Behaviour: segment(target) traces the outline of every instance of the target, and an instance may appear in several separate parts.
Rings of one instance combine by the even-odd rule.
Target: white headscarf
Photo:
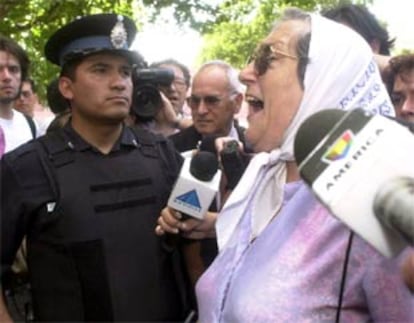
[[[364,39],[348,27],[320,16],[311,14],[311,37],[309,51],[309,63],[306,68],[304,83],[304,95],[300,106],[290,125],[285,132],[281,147],[275,149],[269,153],[265,152],[259,153],[253,158],[236,188],[231,194],[219,216],[216,225],[217,238],[219,250],[225,246],[243,215],[247,212],[251,212],[252,239],[259,234],[279,211],[283,198],[283,190],[286,180],[286,161],[294,160],[293,151],[294,138],[301,123],[308,117],[318,111],[330,108],[337,108],[345,110],[360,108],[385,115],[394,115],[393,107],[381,79],[378,68],[374,60],[372,51]]]

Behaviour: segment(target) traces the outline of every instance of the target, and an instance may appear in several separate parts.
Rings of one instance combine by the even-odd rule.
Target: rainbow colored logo
[[[351,146],[352,146],[353,140],[354,135],[351,130],[348,129],[328,148],[326,152],[322,158],[322,161],[329,163],[337,161],[345,157],[349,151]]]

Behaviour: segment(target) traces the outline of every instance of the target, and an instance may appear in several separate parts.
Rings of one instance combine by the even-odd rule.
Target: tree
[[[74,0],[0,0],[0,33],[17,41],[27,52],[31,60],[31,75],[38,84],[40,97],[44,99],[46,86],[52,79],[56,77],[59,69],[45,60],[43,48],[47,40],[58,28],[71,21],[76,17],[94,13],[113,12],[129,16],[136,21],[139,30],[146,21],[154,21],[165,8],[173,9],[174,16],[178,23],[188,23],[198,29],[207,21],[203,19],[195,19],[193,13],[207,13],[208,20],[214,16],[217,6],[207,5],[208,1],[188,0]]]
[[[221,1],[201,0],[0,0],[0,33],[13,38],[26,49],[32,62],[31,75],[38,84],[41,98],[45,98],[45,90],[49,82],[57,76],[58,68],[45,60],[43,50],[45,43],[53,32],[76,17],[93,13],[112,12],[128,15],[136,21],[139,30],[145,22],[157,21],[165,9],[172,12],[177,25],[187,25],[200,32],[205,40],[205,45],[200,62],[210,59],[220,58],[225,60],[237,67],[242,67],[260,39],[267,34],[272,22],[279,14],[282,9],[288,6],[293,6],[309,10],[317,10],[327,6],[336,4],[342,0],[228,0]],[[356,2],[367,3],[371,0],[361,0]]]
[[[31,61],[31,75],[38,85],[40,97],[45,97],[45,90],[47,85],[53,78],[57,76],[58,71],[57,67],[47,62],[43,54],[43,50],[45,43],[51,34],[61,26],[67,23],[75,17],[94,12],[115,11],[130,15],[131,11],[128,5],[130,1],[114,0],[110,6],[109,1],[101,0],[84,1],[64,0],[3,0],[0,4],[0,33],[5,35],[17,41],[27,52]]]
[[[297,7],[309,11],[316,11],[343,3],[352,1],[335,0],[281,0],[277,1],[273,0],[228,0],[223,3],[220,8],[220,15],[217,17],[215,25],[209,25],[204,36],[204,47],[199,58],[200,63],[208,60],[220,58],[239,68],[243,67],[257,44],[270,30],[272,23],[280,14],[284,8],[291,7]],[[352,2],[365,4],[373,2],[369,0],[363,1]]]

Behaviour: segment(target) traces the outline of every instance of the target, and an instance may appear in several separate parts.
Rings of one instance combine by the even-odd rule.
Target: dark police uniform
[[[182,262],[176,246],[163,238],[155,235],[154,230],[162,208],[166,206],[167,200],[182,163],[181,157],[167,140],[143,130],[124,127],[121,135],[109,154],[103,154],[85,141],[71,126],[70,121],[67,126],[24,145],[4,156],[0,165],[1,217],[1,275],[2,283],[6,281],[16,251],[24,235],[27,240],[29,274],[33,297],[34,319],[42,321],[181,321],[186,315],[186,300],[184,271],[181,266]],[[57,31],[49,40],[45,49],[47,58],[60,66],[75,57],[80,57],[104,50],[116,51],[128,57],[133,63],[137,56],[127,50],[135,34],[135,26],[128,18],[109,14],[102,14],[79,19]]]
[[[27,144],[4,156],[1,166],[2,199],[1,254],[2,273],[7,272],[23,236],[27,234],[28,261],[34,301],[35,318],[41,320],[117,320],[177,320],[183,317],[182,285],[174,270],[179,264],[179,260],[163,239],[154,234],[155,225],[161,210],[166,204],[173,182],[179,171],[181,159],[172,146],[165,142],[141,140],[129,128],[125,128],[119,141],[108,155],[102,154],[82,139],[68,124],[49,138],[45,137]]]

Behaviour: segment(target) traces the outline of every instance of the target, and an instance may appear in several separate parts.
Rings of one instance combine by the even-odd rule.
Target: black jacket
[[[201,134],[196,130],[194,126],[189,126],[191,127],[186,128],[175,134],[170,136],[169,138],[174,144],[174,145],[179,152],[184,152],[190,150],[196,149],[199,142],[203,139]],[[246,148],[246,142],[244,134],[245,128],[238,124],[237,120],[234,121],[235,128],[238,134],[240,140]]]
[[[0,175],[1,189],[1,262],[2,280],[5,278],[23,236],[27,236],[29,274],[32,287],[35,319],[41,321],[170,321],[184,319],[181,287],[175,274],[181,261],[174,261],[173,251],[162,239],[153,233],[161,210],[166,204],[173,184],[181,165],[181,158],[172,145],[163,139],[166,145],[158,149],[157,137],[151,134],[146,135],[146,140],[130,129],[125,128],[118,142],[109,154],[104,155],[86,142],[71,127],[67,126],[49,135],[31,142],[2,157]]]

